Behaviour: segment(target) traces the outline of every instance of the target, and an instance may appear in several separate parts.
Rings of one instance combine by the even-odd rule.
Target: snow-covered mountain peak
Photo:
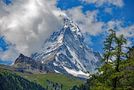
[[[64,25],[62,29],[58,31],[53,33],[45,42],[42,47],[42,49],[38,52],[34,53],[32,56],[32,58],[42,63],[43,64],[45,64],[47,68],[51,71],[61,73],[74,75],[80,77],[87,77],[88,73],[87,72],[93,73],[97,70],[95,69],[100,66],[100,61],[98,60],[102,58],[101,57],[99,54],[97,54],[94,52],[89,48],[87,46],[84,42],[84,37],[81,32],[79,28],[74,22],[67,18],[64,18]],[[75,72],[75,74],[72,73]]]
[[[82,36],[81,32],[79,28],[72,20],[68,18],[64,18],[64,26],[65,30],[67,28],[69,28],[74,32],[81,36]]]

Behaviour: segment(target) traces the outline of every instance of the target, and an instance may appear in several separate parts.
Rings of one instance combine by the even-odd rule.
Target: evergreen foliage
[[[104,51],[103,60],[103,64],[98,70],[99,72],[90,76],[92,77],[86,81],[88,82],[83,86],[78,89],[79,90],[134,90],[134,47],[130,48],[128,52],[127,52],[123,50],[128,48],[124,47],[127,41],[126,40],[123,36],[124,35],[117,36],[115,31],[111,30],[105,41],[104,42]]]

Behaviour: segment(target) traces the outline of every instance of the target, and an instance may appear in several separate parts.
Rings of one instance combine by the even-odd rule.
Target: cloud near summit
[[[56,2],[55,0],[13,0],[13,3],[9,4],[8,6],[6,5],[2,2],[0,2],[0,36],[4,36],[6,41],[7,41],[12,44],[9,46],[9,50],[4,52],[5,53],[1,52],[0,58],[6,60],[12,60],[16,58],[17,54],[22,53],[23,53],[26,55],[30,56],[31,53],[37,51],[41,46],[49,35],[54,31],[59,29],[62,25],[61,18],[59,18],[57,14],[58,14],[62,11],[55,6]],[[57,12],[59,13],[56,13]],[[14,57],[11,57],[12,56]]]
[[[122,33],[124,34],[125,32],[125,37],[133,37],[134,33],[133,29],[134,25],[129,26],[125,28],[122,27],[122,23],[123,21],[114,20],[108,21],[108,23],[102,22],[104,21],[99,21],[97,20],[97,16],[100,11],[97,9],[92,11],[88,10],[85,12],[82,11],[83,6],[77,6],[66,10],[62,10],[62,11],[56,6],[57,4],[56,0],[13,0],[12,4],[7,5],[0,1],[0,36],[4,37],[5,41],[10,44],[9,49],[3,52],[0,47],[0,59],[5,60],[15,60],[19,54],[20,53],[22,53],[28,56],[29,56],[33,53],[39,50],[44,42],[49,36],[51,33],[62,28],[63,24],[62,18],[58,16],[62,15],[66,15],[78,24],[79,28],[81,29],[83,33],[88,32],[91,36],[95,36],[100,34],[104,32],[108,29],[111,29],[118,28],[118,34]],[[91,4],[92,3],[96,5],[96,7],[100,7],[104,4],[112,5],[116,6],[120,8],[124,6],[123,0],[78,0],[86,3]],[[112,13],[112,9],[111,8],[107,8],[104,10],[108,13]],[[90,41],[89,41],[89,42],[93,43]]]

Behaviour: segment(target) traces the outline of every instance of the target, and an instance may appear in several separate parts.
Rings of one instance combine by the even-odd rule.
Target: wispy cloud
[[[122,20],[111,20],[113,21],[109,21],[105,26],[108,31],[108,29],[112,29],[116,31],[117,31],[117,36],[122,35],[124,35],[125,38],[129,40],[128,41],[127,46],[132,46],[133,42],[128,39],[133,38],[134,38],[134,24],[129,26],[124,26],[123,23],[124,25],[124,21]]]
[[[98,11],[96,10],[92,11],[88,11],[84,14],[82,11],[82,7],[80,6],[81,7],[77,7],[67,10],[66,12],[69,17],[71,17],[74,22],[76,22],[81,29],[83,33],[85,32],[89,32],[91,36],[92,35],[96,35],[101,33],[102,32],[102,28],[104,24],[105,23],[97,21],[97,15]]]
[[[124,5],[123,0],[81,0],[79,1],[85,2],[90,4],[91,3],[92,3],[99,7],[100,6],[104,5],[105,4],[110,5],[114,5],[118,7],[122,7]]]

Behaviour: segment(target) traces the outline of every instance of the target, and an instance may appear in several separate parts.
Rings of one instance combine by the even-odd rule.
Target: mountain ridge
[[[33,53],[31,57],[30,58],[44,66],[51,72],[61,73],[64,74],[69,74],[78,77],[84,78],[88,78],[89,77],[89,73],[95,73],[97,68],[101,65],[100,61],[99,61],[101,58],[100,54],[96,52],[94,52],[89,48],[87,46],[84,42],[85,37],[84,37],[79,28],[74,22],[67,18],[64,18],[64,25],[62,29],[58,31],[53,33],[44,43],[40,51]]]

